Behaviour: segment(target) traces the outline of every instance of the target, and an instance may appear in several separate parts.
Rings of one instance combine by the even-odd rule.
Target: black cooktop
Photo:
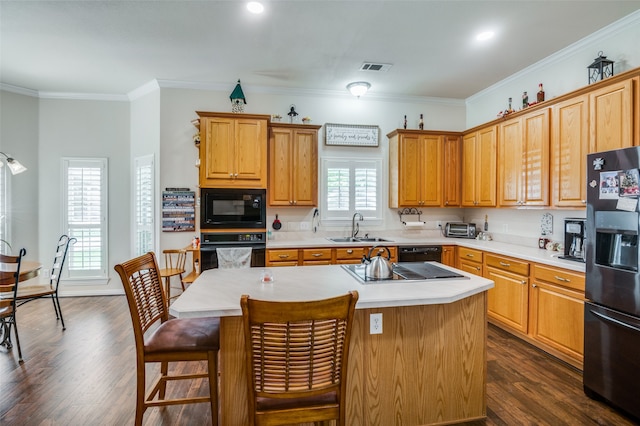
[[[401,262],[393,265],[393,274],[392,278],[382,279],[373,278],[366,276],[366,265],[361,264],[343,265],[342,267],[364,283],[376,283],[398,281],[418,281],[434,279],[468,279],[468,277],[438,266],[438,262]]]

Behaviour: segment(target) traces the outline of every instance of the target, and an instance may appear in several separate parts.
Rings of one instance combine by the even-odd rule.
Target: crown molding
[[[105,101],[109,101],[128,102],[129,98],[125,95],[117,94],[104,94],[94,93],[52,92],[38,92],[39,96],[38,97],[42,99],[51,99],[74,100],[82,100]]]
[[[501,88],[502,87],[511,83],[526,75],[559,62],[566,57],[576,53],[588,46],[595,41],[613,36],[629,28],[640,25],[640,10],[639,10],[595,32],[535,63],[484,89],[469,97],[465,100],[465,104],[469,104],[477,99]]]
[[[131,101],[136,100],[144,96],[154,92],[160,89],[159,81],[154,79],[135,89],[131,91],[127,94],[127,98]]]
[[[38,91],[31,89],[24,88],[4,83],[0,83],[0,90],[9,92],[22,95],[34,97],[38,97]]]

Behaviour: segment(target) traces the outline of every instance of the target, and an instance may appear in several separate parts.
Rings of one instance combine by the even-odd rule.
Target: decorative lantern
[[[601,50],[598,54],[598,58],[596,58],[592,64],[588,66],[588,72],[589,84],[594,83],[600,80],[613,76],[613,67],[614,61],[608,60],[606,56],[603,56],[603,52]]]
[[[240,83],[240,79],[238,79],[238,82],[230,96],[232,107],[232,113],[240,113],[244,112],[244,105],[246,104],[246,100],[242,89]]]

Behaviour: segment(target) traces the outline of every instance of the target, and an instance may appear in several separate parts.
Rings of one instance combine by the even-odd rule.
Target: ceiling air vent
[[[392,64],[374,63],[370,62],[366,62],[361,65],[360,71],[386,72],[392,67]]]

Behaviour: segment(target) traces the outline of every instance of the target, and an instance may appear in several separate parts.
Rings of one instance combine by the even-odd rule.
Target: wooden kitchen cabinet
[[[584,274],[544,265],[533,264],[533,268],[530,295],[531,296],[529,321],[530,325],[529,335],[541,344],[544,349],[577,367],[582,369],[584,350],[584,316],[585,282]]]
[[[386,136],[389,138],[389,163],[390,183],[389,204],[390,208],[409,207],[418,207],[427,206],[438,207],[442,205],[442,188],[443,136],[431,132],[411,130],[396,130]]]
[[[552,204],[557,207],[586,207],[586,158],[589,147],[588,121],[589,113],[589,95],[581,95],[558,103],[552,106],[551,163],[551,182]]]
[[[269,154],[268,202],[270,206],[317,206],[318,180],[318,131],[321,126],[286,124],[278,124],[270,126]]]
[[[442,254],[441,263],[452,267],[456,267],[456,246],[442,246]]]
[[[550,132],[549,121],[549,109],[545,108],[506,121],[499,126],[500,132],[498,140],[498,198],[500,206],[549,206],[549,136]]]
[[[332,248],[311,248],[309,249],[302,249],[302,266],[319,265],[328,265],[332,264]]]
[[[467,134],[463,136],[462,147],[462,170],[461,203],[463,207],[496,207],[497,157],[497,125],[491,125]]]
[[[239,188],[267,188],[267,131],[270,115],[256,115],[225,113],[197,112],[200,117],[200,164],[199,169],[200,187]]]
[[[266,266],[297,266],[299,257],[298,249],[267,249],[266,252]]]
[[[457,249],[457,268],[466,272],[476,275],[483,276],[483,252],[480,250],[463,247],[458,246]]]
[[[635,87],[638,83],[638,78],[636,77],[602,87],[589,93],[589,111],[590,139],[589,152],[599,152],[629,147],[634,145],[634,117],[638,115],[634,108]],[[635,109],[639,101],[635,99]]]
[[[443,156],[443,206],[448,207],[459,207],[461,203],[461,135],[444,135]]]
[[[510,328],[526,334],[528,330],[529,290],[529,263],[512,258],[485,253],[484,260],[484,277],[494,281],[494,287],[488,291],[488,316],[491,322],[497,322]]]
[[[335,264],[356,264],[361,263],[363,256],[367,255],[370,249],[366,247],[346,247],[342,248],[335,248]]]

